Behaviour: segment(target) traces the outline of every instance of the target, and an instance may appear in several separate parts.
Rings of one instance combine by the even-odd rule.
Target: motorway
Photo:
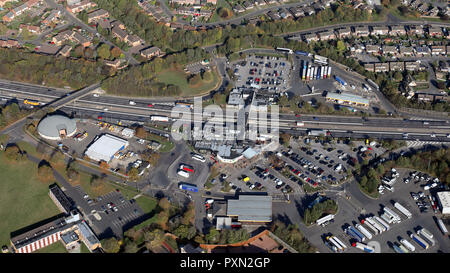
[[[297,117],[291,114],[279,114],[279,130],[297,135],[304,135],[307,129],[324,129],[329,130],[336,136],[368,136],[384,138],[403,139],[403,133],[410,133],[407,139],[416,140],[439,140],[445,142],[450,141],[446,136],[450,131],[450,125],[448,121],[430,120],[414,120],[394,118],[380,118],[372,117],[368,118],[341,116],[326,116],[304,115]],[[154,107],[148,107],[148,103],[153,103],[152,99],[144,99],[136,101],[136,105],[129,105],[129,98],[101,96],[95,97],[88,93],[100,85],[94,85],[67,96],[68,92],[63,90],[1,81],[0,86],[0,96],[7,98],[34,98],[67,111],[88,114],[96,118],[99,114],[106,118],[147,122],[150,115],[171,115],[173,106],[154,103]],[[66,105],[70,98],[81,94],[84,98]],[[306,126],[296,128],[296,121],[303,121]],[[209,119],[209,123],[224,123],[219,119]],[[237,122],[235,116],[226,118]],[[431,137],[431,133],[435,133],[437,137]],[[250,124],[256,120],[249,119]],[[188,122],[191,120],[182,120]]]

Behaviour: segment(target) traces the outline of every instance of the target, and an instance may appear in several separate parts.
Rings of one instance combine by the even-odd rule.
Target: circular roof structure
[[[43,137],[49,139],[54,140],[58,140],[65,136],[69,137],[75,134],[77,128],[74,120],[64,116],[60,115],[53,115],[44,118],[40,122],[37,129],[39,134]]]

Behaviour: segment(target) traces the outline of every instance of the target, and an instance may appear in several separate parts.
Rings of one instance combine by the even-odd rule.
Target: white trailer
[[[320,79],[324,79],[325,71],[326,70],[326,66],[323,66],[321,70],[321,75]]]
[[[299,127],[304,127],[305,123],[304,125],[304,122],[296,122],[296,126]]]
[[[165,116],[159,116],[153,115],[155,116],[150,116],[150,120],[153,121],[160,121],[167,122],[169,121],[169,117]]]
[[[345,249],[347,249],[347,246],[337,237],[333,236],[333,237],[335,240],[336,241]]]
[[[415,250],[415,249],[414,245],[409,242],[409,241],[405,239],[401,239],[400,242],[407,248],[412,252],[416,251]]]
[[[331,78],[331,66],[328,67],[327,78]]]
[[[355,225],[355,227],[365,236],[370,240],[370,238],[371,240],[373,236],[372,235],[368,230],[361,225],[359,224]]]
[[[331,214],[330,214],[326,216],[321,218],[316,221],[317,225],[321,225],[329,221],[333,220],[335,215]]]
[[[448,231],[445,225],[442,220],[443,219],[438,218],[437,223],[438,221],[438,225],[441,230],[441,231],[445,236],[448,232]]]
[[[374,253],[375,249],[371,246],[369,246],[366,244],[358,242],[357,242],[353,244],[353,246],[366,252],[370,253]]]
[[[371,217],[370,218],[366,218],[366,222],[367,221],[375,227],[381,232],[379,233],[385,232],[387,229],[382,225],[376,221]]]
[[[421,236],[423,236],[421,237],[427,240],[427,241],[431,243],[432,246],[436,245],[435,244],[435,240],[433,239],[433,235],[426,230],[426,229],[423,228],[421,229],[416,233]]]
[[[377,216],[374,216],[373,219],[378,222],[382,225],[385,226],[385,227],[388,231],[390,228],[390,226],[384,221]]]
[[[327,238],[330,243],[332,243],[332,245],[334,245],[338,250],[339,251],[341,252],[345,250],[334,238],[333,236],[330,236]]]
[[[182,176],[186,178],[189,178],[189,173],[183,170],[179,170],[178,173],[178,175]]]
[[[401,220],[400,216],[392,210],[390,208],[386,207],[384,207],[383,210],[394,218],[395,221],[400,222]]]
[[[397,202],[395,202],[394,207],[397,209],[408,218],[411,218],[412,216],[412,214],[404,207],[399,203]]]
[[[368,221],[362,220],[361,223],[365,225],[376,235],[380,233],[380,231],[370,223]]]
[[[317,71],[317,67],[313,67],[312,80],[315,80],[316,78]]]
[[[382,213],[380,217],[389,224],[392,224],[394,222],[394,218],[388,214],[386,213]]]

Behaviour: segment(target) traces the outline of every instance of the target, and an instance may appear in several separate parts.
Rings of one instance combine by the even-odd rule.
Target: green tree
[[[343,41],[342,40],[338,40],[337,43],[336,48],[338,52],[345,52],[347,48],[346,47]]]
[[[131,181],[137,181],[139,177],[139,172],[137,168],[133,167],[128,171],[128,176]]]
[[[110,46],[106,44],[102,43],[97,49],[97,53],[100,58],[108,60],[111,56]]]
[[[102,243],[102,248],[108,253],[118,253],[120,250],[120,246],[119,242],[116,238],[112,237],[111,238],[105,239]]]

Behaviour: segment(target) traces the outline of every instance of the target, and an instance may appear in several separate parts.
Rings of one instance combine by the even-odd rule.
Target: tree
[[[137,168],[133,167],[128,171],[128,176],[131,181],[136,181],[139,177],[139,172]]]
[[[139,249],[136,243],[128,238],[126,238],[124,242],[123,252],[126,253],[137,253],[137,252]]]
[[[118,240],[116,238],[112,237],[111,238],[105,239],[102,243],[102,248],[108,253],[118,253],[120,250],[120,244]]]
[[[155,229],[151,231],[146,231],[144,234],[144,238],[146,242],[146,245],[148,249],[151,249],[160,245],[164,240],[165,235],[164,234],[163,230],[159,229]]]
[[[44,182],[48,182],[54,180],[53,170],[51,167],[48,163],[49,162],[41,162],[39,166],[38,167],[38,177],[40,181]]]
[[[108,170],[109,169],[109,165],[106,161],[102,160],[101,160],[99,164],[99,167],[104,170]]]
[[[110,59],[111,55],[110,46],[104,43],[97,48],[97,53],[100,58],[105,59]]]
[[[365,176],[364,175],[361,179],[360,183],[361,187],[365,188],[367,183],[367,177]]]
[[[10,145],[6,147],[5,152],[5,156],[8,160],[13,161],[19,162],[20,161],[23,159],[23,155],[21,151],[17,145]]]
[[[282,143],[284,146],[288,146],[291,138],[291,135],[286,133],[282,133],[281,135],[280,133],[280,139]]]
[[[84,57],[88,59],[94,59],[94,53],[95,53],[93,49],[89,47],[86,47],[84,50]]]
[[[111,50],[111,57],[114,58],[120,58],[122,53],[121,49],[117,47],[113,47]]]
[[[167,197],[164,197],[160,199],[158,203],[159,208],[160,208],[165,211],[168,211],[170,207],[170,203]]]
[[[68,168],[66,172],[67,172],[67,175],[69,179],[69,181],[78,181],[80,177],[80,175],[78,171],[74,168]]]
[[[184,213],[181,222],[182,224],[187,225],[194,222],[195,212],[195,207],[193,202],[190,202],[187,207],[187,209]]]
[[[336,48],[338,52],[344,52],[346,51],[346,47],[343,41],[342,40],[338,40],[337,43],[337,44]]]
[[[197,232],[196,231],[195,227],[191,225],[190,226],[186,225],[181,225],[173,231],[173,234],[180,238],[181,239],[185,239],[189,240],[195,237]]]

